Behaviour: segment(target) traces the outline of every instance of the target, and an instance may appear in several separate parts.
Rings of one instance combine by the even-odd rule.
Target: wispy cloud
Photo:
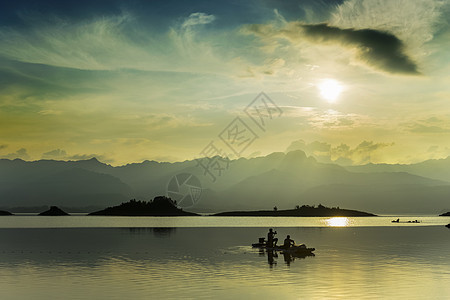
[[[198,25],[208,24],[214,21],[217,18],[213,15],[209,15],[205,13],[199,12],[195,12],[197,13],[193,13],[187,18],[186,18],[182,25],[182,27],[188,27]]]
[[[227,58],[216,54],[213,40],[217,37],[213,34],[206,34],[205,27],[214,22],[216,16],[200,12],[190,14],[181,21],[172,20],[173,25],[165,30],[156,30],[143,26],[136,17],[130,13],[126,13],[79,20],[68,20],[50,16],[37,17],[23,14],[22,18],[26,21],[36,20],[32,27],[21,28],[13,27],[0,27],[0,55],[9,59],[30,63],[35,63],[60,67],[87,70],[110,70],[129,69],[151,71],[200,73],[230,73],[228,70],[233,63],[231,58]]]
[[[441,26],[447,22],[444,13],[444,7],[450,5],[450,0],[422,0],[418,1],[402,0],[349,0],[336,7],[330,20],[330,25],[345,28],[353,28],[357,29],[372,28],[378,30],[391,32],[404,42],[415,51],[411,51],[417,56],[421,56],[423,52],[416,52],[419,48],[432,39],[435,33]]]
[[[425,119],[415,120],[408,123],[402,124],[406,129],[407,131],[419,134],[450,134],[449,117],[444,116],[440,117],[433,116]]]

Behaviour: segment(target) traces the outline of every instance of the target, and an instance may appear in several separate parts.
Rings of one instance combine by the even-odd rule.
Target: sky
[[[32,160],[46,159],[77,160],[95,157],[108,164],[119,165],[147,160],[175,162],[213,154],[248,158],[278,152],[301,149],[321,161],[352,165],[371,163],[414,163],[429,159],[445,158],[450,155],[450,0],[317,0],[277,1],[273,0],[227,1],[83,1],[16,1],[0,1],[0,158]]]

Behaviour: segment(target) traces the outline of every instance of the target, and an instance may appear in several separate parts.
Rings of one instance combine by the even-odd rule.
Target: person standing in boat
[[[293,241],[290,237],[290,235],[287,235],[286,239],[284,241],[283,248],[288,249],[292,246],[296,245],[295,244],[294,239]]]
[[[277,241],[278,243],[278,238],[273,237],[278,233],[271,228],[270,228],[268,233],[267,236],[267,247],[276,247]]]

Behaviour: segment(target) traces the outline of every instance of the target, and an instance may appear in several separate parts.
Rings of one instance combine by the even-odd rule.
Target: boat
[[[397,220],[393,220],[390,222],[395,223],[421,223],[421,221],[416,220],[400,221],[398,218]]]
[[[270,251],[279,251],[282,253],[284,253],[296,255],[315,255],[311,252],[315,251],[315,248],[307,248],[305,244],[295,245],[288,248],[286,248],[282,246],[269,247],[264,240],[264,238],[260,238],[258,243],[253,243],[252,246],[254,248],[264,249]]]

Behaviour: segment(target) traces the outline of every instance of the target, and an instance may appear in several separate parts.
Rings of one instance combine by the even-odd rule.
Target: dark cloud
[[[372,29],[343,29],[336,27],[329,26],[328,24],[298,24],[302,31],[304,36],[313,41],[319,43],[337,43],[347,47],[358,47],[360,59],[364,61],[368,64],[378,69],[391,73],[398,73],[415,75],[420,74],[417,66],[413,60],[404,52],[404,45],[401,40],[391,33]]]

